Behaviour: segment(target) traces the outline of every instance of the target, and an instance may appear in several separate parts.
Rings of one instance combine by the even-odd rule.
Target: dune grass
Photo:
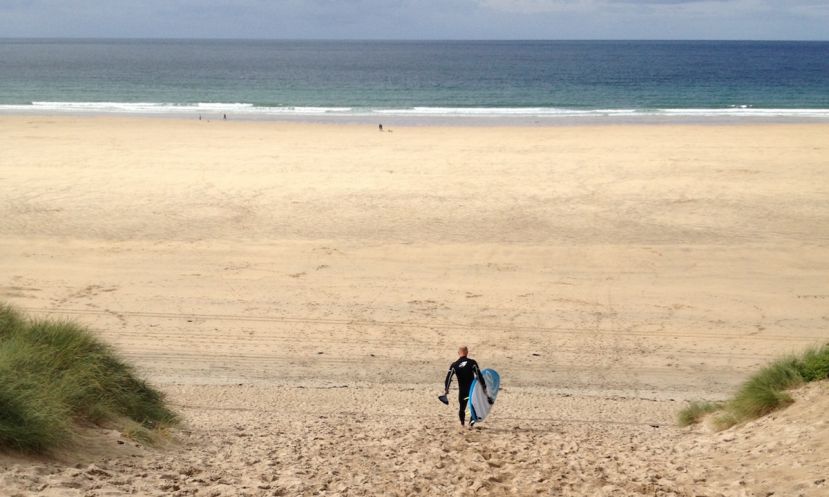
[[[680,426],[687,426],[698,423],[707,414],[720,410],[722,407],[722,403],[703,401],[696,401],[693,402],[679,413],[678,420]]]
[[[729,401],[722,403],[694,402],[679,412],[678,421],[681,426],[686,426],[700,422],[708,414],[713,413],[713,426],[719,430],[725,429],[737,424],[763,416],[790,404],[794,401],[786,391],[808,382],[829,379],[829,343],[821,347],[811,348],[797,356],[790,356],[776,360],[756,373],[743,383]]]
[[[163,395],[138,377],[133,368],[117,356],[113,349],[98,339],[86,327],[67,321],[31,320],[7,305],[0,304],[0,448],[31,452],[44,452],[71,442],[74,429],[80,425],[94,425],[111,427],[145,441],[152,438],[152,433],[177,422],[177,415],[166,406]]]

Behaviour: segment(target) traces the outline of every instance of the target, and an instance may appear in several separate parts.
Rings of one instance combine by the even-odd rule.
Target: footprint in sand
[[[92,284],[78,290],[71,292],[63,298],[54,300],[53,301],[57,305],[62,305],[75,300],[94,297],[102,293],[112,293],[120,288],[117,286],[104,286],[96,284]]]

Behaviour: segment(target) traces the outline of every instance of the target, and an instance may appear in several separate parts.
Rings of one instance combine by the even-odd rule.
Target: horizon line
[[[829,39],[791,39],[741,38],[314,38],[222,37],[159,37],[155,36],[139,37],[83,36],[22,36],[16,37],[0,36],[0,40],[29,40],[82,41],[92,40],[111,41],[287,41],[298,42],[302,41],[313,42],[775,42],[782,43],[786,42],[797,43],[829,43]]]

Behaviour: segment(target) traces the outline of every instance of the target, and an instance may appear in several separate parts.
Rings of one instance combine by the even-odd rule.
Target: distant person
[[[223,120],[227,120],[227,115],[225,114],[223,114]]]
[[[383,130],[383,125],[381,124],[379,124],[379,131],[382,132]]]
[[[199,114],[199,121],[202,121],[202,116],[203,115]]]
[[[494,401],[488,394],[485,381],[480,372],[479,367],[476,361],[468,357],[468,347],[462,345],[458,350],[459,359],[451,364],[445,380],[445,391],[444,395],[440,397],[443,402],[448,404],[448,395],[453,376],[457,376],[458,380],[459,394],[459,417],[461,425],[465,425],[465,415],[467,404],[469,399],[471,383],[476,377],[481,384],[491,405]],[[471,419],[470,427],[474,426],[475,421]]]

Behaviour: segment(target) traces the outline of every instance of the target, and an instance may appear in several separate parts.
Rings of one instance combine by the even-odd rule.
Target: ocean
[[[0,39],[0,113],[107,113],[158,114],[259,119],[310,118],[384,120],[406,118],[523,118],[542,123],[545,119],[734,118],[779,118],[829,121],[829,42],[606,41],[248,41],[170,40],[60,40]]]

